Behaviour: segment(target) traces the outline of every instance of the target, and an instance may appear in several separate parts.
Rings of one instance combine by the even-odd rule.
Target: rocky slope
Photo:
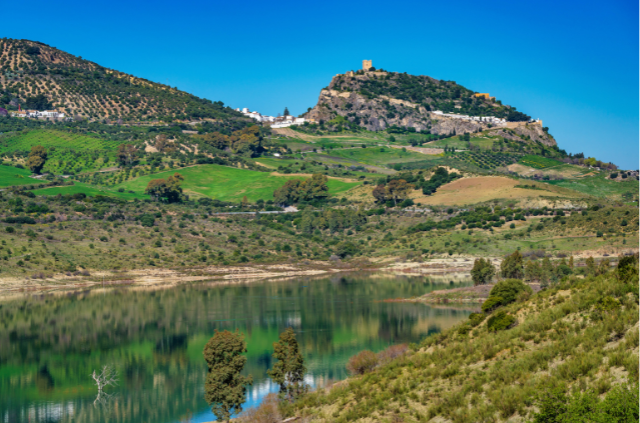
[[[199,120],[204,118],[219,120],[248,120],[240,114],[218,102],[202,99],[166,85],[156,83],[115,70],[110,69],[39,42],[0,38],[0,107],[16,109],[19,104],[24,108],[43,109],[56,109],[67,115],[91,119],[122,120],[126,122],[149,120]]]
[[[345,118],[350,122],[372,131],[379,131],[395,127],[413,128],[417,131],[441,135],[471,133],[487,129],[494,126],[488,123],[450,118],[432,113],[437,110],[447,113],[456,113],[474,116],[493,116],[514,122],[510,131],[504,131],[510,137],[540,142],[547,145],[556,145],[555,141],[539,124],[524,126],[531,117],[517,111],[515,107],[504,105],[494,98],[475,97],[474,92],[452,81],[437,80],[427,76],[418,76],[382,71],[359,71],[355,73],[335,75],[328,87],[322,89],[316,106],[304,116],[326,124],[338,123]]]

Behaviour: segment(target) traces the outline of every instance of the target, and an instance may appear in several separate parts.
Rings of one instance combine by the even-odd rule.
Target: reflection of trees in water
[[[80,421],[100,421],[95,410],[87,409],[85,404],[92,401],[89,374],[106,360],[116,365],[121,374],[121,395],[117,400],[119,415],[114,421],[164,420],[166,416],[184,415],[187,409],[198,410],[206,407],[201,390],[206,370],[202,357],[202,348],[215,329],[239,329],[247,334],[249,353],[247,369],[259,381],[271,364],[271,345],[285,326],[293,325],[310,370],[322,368],[328,377],[344,376],[343,364],[347,357],[365,348],[383,348],[388,344],[416,340],[415,335],[435,331],[469,312],[462,310],[441,310],[418,304],[374,302],[386,298],[411,297],[444,287],[421,277],[409,278],[408,282],[379,278],[371,279],[340,276],[334,283],[330,279],[263,283],[221,287],[198,285],[151,292],[121,291],[96,295],[86,292],[61,297],[43,296],[33,299],[4,303],[0,311],[0,363],[4,366],[23,367],[23,376],[30,377],[43,401],[56,392],[56,398],[71,398],[76,411],[84,416]],[[26,386],[17,385],[8,378],[0,376],[0,409],[11,407],[27,408],[34,400],[26,395]],[[200,346],[199,337],[205,339]]]

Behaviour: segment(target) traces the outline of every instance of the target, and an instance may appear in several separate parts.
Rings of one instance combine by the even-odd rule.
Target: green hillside
[[[439,334],[428,337],[411,351],[360,376],[356,376],[327,390],[321,389],[297,402],[288,412],[320,422],[379,421],[416,422],[434,421],[479,422],[527,421],[532,422],[633,422],[638,420],[638,293],[636,264],[635,274],[620,278],[617,271],[583,279],[570,276],[555,286],[533,295],[520,295],[517,301],[492,312],[472,314],[467,322]],[[508,319],[511,325],[500,326],[497,319]]]
[[[30,171],[25,169],[21,169],[11,166],[0,166],[0,186],[5,187],[5,186],[26,185],[37,183],[39,182],[35,179],[28,177],[32,174]]]

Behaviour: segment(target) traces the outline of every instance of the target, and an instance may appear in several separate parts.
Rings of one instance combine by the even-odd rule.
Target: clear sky
[[[300,114],[316,103],[320,89],[328,85],[333,75],[360,68],[362,59],[371,59],[375,67],[455,81],[474,91],[486,92],[536,118],[541,118],[562,148],[616,163],[623,168],[637,169],[639,152],[638,107],[639,80],[638,1],[543,1],[531,2],[497,1],[313,1],[171,1],[139,2],[131,1],[91,2],[71,0],[59,2],[30,1],[2,3],[0,37],[37,40],[113,69],[174,86],[205,98],[275,116],[287,106],[293,114]]]

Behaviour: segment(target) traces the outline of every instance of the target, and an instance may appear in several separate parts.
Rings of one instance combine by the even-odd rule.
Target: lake
[[[418,342],[428,335],[450,327],[470,315],[471,309],[452,306],[435,307],[413,303],[385,303],[384,299],[414,297],[433,290],[472,285],[471,279],[457,278],[399,277],[380,274],[342,274],[321,278],[296,278],[291,280],[228,284],[200,283],[159,290],[114,289],[110,291],[90,291],[38,296],[0,303],[0,422],[178,422],[182,421],[203,422],[216,420],[204,399],[204,384],[207,368],[202,355],[203,347],[216,330],[239,330],[244,334],[248,347],[246,373],[253,375],[254,385],[248,390],[246,406],[257,405],[265,395],[277,389],[265,374],[272,365],[272,345],[285,328],[292,327],[295,331],[308,369],[307,382],[314,386],[347,377],[345,365],[349,357],[365,349],[377,352],[393,344]],[[104,403],[94,404],[97,390],[89,374],[105,365],[113,366],[119,373],[119,385],[106,391],[113,396]]]

